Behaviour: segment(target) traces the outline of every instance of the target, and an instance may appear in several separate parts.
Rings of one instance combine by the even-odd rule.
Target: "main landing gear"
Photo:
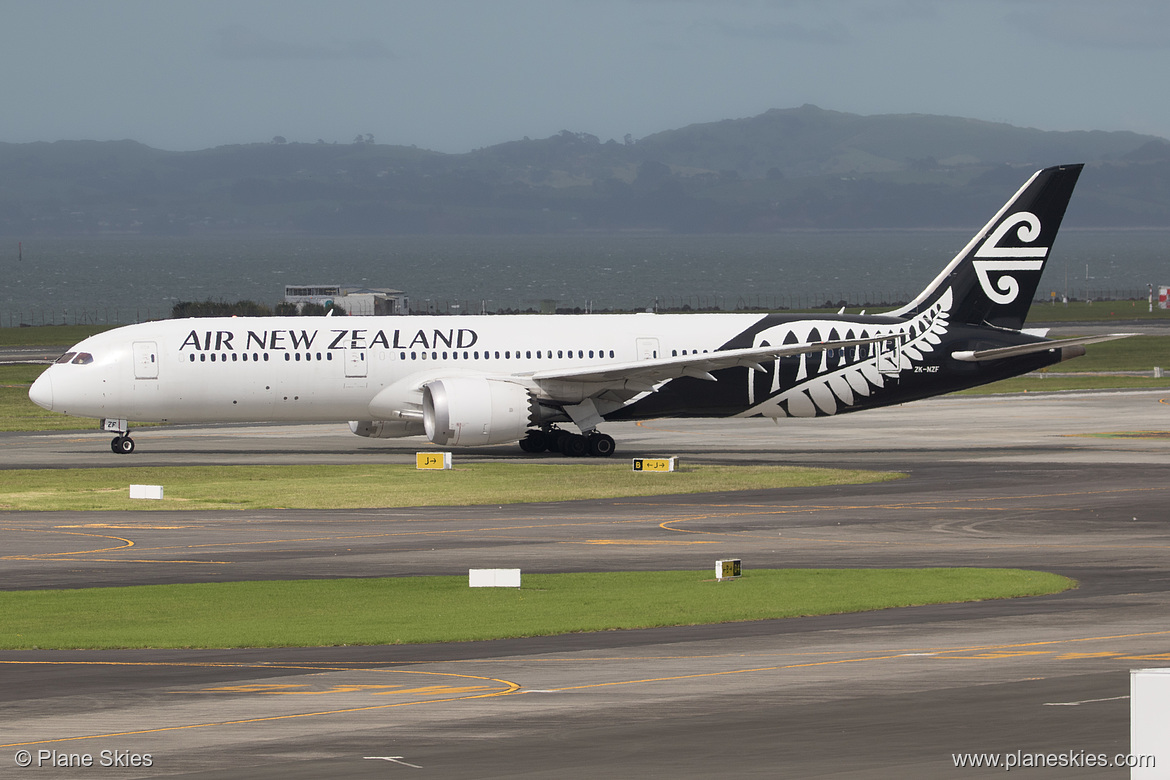
[[[125,434],[120,434],[112,439],[111,444],[112,451],[116,454],[129,454],[134,452],[135,444],[128,432]]]
[[[614,453],[616,445],[613,438],[595,430],[583,435],[571,433],[554,427],[543,430],[529,430],[527,436],[519,442],[521,449],[529,453],[539,453],[544,451],[559,452],[568,457],[609,457]]]

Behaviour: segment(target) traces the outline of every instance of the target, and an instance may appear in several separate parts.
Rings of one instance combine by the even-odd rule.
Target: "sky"
[[[1170,138],[1170,3],[1157,0],[476,0],[0,0],[4,34],[0,54],[0,142],[132,139],[160,149],[179,151],[284,138],[291,142],[351,142],[358,134],[376,141],[458,153],[526,137],[541,138],[566,130],[617,139],[806,104],[857,114],[915,113],[959,116],[1049,130],[1127,130]]]

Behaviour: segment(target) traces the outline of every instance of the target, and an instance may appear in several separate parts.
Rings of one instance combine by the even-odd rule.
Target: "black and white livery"
[[[878,315],[731,314],[403,317],[231,318],[166,320],[117,328],[78,343],[37,379],[28,395],[44,409],[101,419],[115,453],[134,451],[126,420],[174,422],[265,421],[347,421],[354,433],[377,439],[423,435],[439,447],[469,447],[519,441],[525,452],[559,451],[571,456],[611,456],[616,442],[599,429],[608,421],[671,417],[817,417],[912,401],[1026,373],[1084,353],[1084,344],[1119,336],[1049,340],[1022,327],[1082,165],[1039,170],[915,299],[896,311]]]

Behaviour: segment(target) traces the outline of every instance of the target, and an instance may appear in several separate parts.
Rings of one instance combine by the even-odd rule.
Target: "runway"
[[[150,757],[151,766],[106,769],[115,777],[674,777],[999,777],[1004,769],[956,769],[954,754],[1062,753],[1120,755],[1129,752],[1129,669],[1170,665],[1170,404],[1162,393],[1122,392],[941,399],[824,420],[663,421],[605,428],[619,441],[618,455],[678,455],[685,462],[762,462],[878,468],[905,472],[907,478],[875,485],[508,506],[343,511],[0,513],[0,581],[6,589],[277,578],[451,574],[486,565],[557,571],[709,568],[719,557],[742,557],[745,567],[922,566],[1007,566],[1052,570],[1078,579],[1079,589],[1048,597],[798,619],[445,645],[200,651],[0,652],[0,776],[73,777],[88,769],[16,766],[17,752]],[[362,440],[338,425],[142,429],[134,456],[114,456],[101,433],[0,434],[11,467],[266,463],[362,463],[410,460],[418,442]],[[1030,770],[1029,777],[1127,777],[1128,769]],[[512,448],[487,448],[455,458],[529,460]]]

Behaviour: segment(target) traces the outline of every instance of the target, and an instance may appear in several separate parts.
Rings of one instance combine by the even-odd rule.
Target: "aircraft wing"
[[[1051,350],[1102,342],[1109,341],[1136,335],[1131,333],[1122,333],[1083,337],[1079,337],[1046,341],[1014,346],[972,351],[956,351],[951,355],[954,359],[966,362],[977,362],[1007,358]]]
[[[717,381],[712,371],[743,366],[763,373],[762,361],[831,349],[850,347],[886,340],[889,336],[862,338],[726,350],[643,360],[589,368],[552,369],[525,374],[537,383],[555,382],[584,383],[597,386],[598,391],[606,389],[638,389],[649,390],[662,381],[688,376],[709,381]]]

